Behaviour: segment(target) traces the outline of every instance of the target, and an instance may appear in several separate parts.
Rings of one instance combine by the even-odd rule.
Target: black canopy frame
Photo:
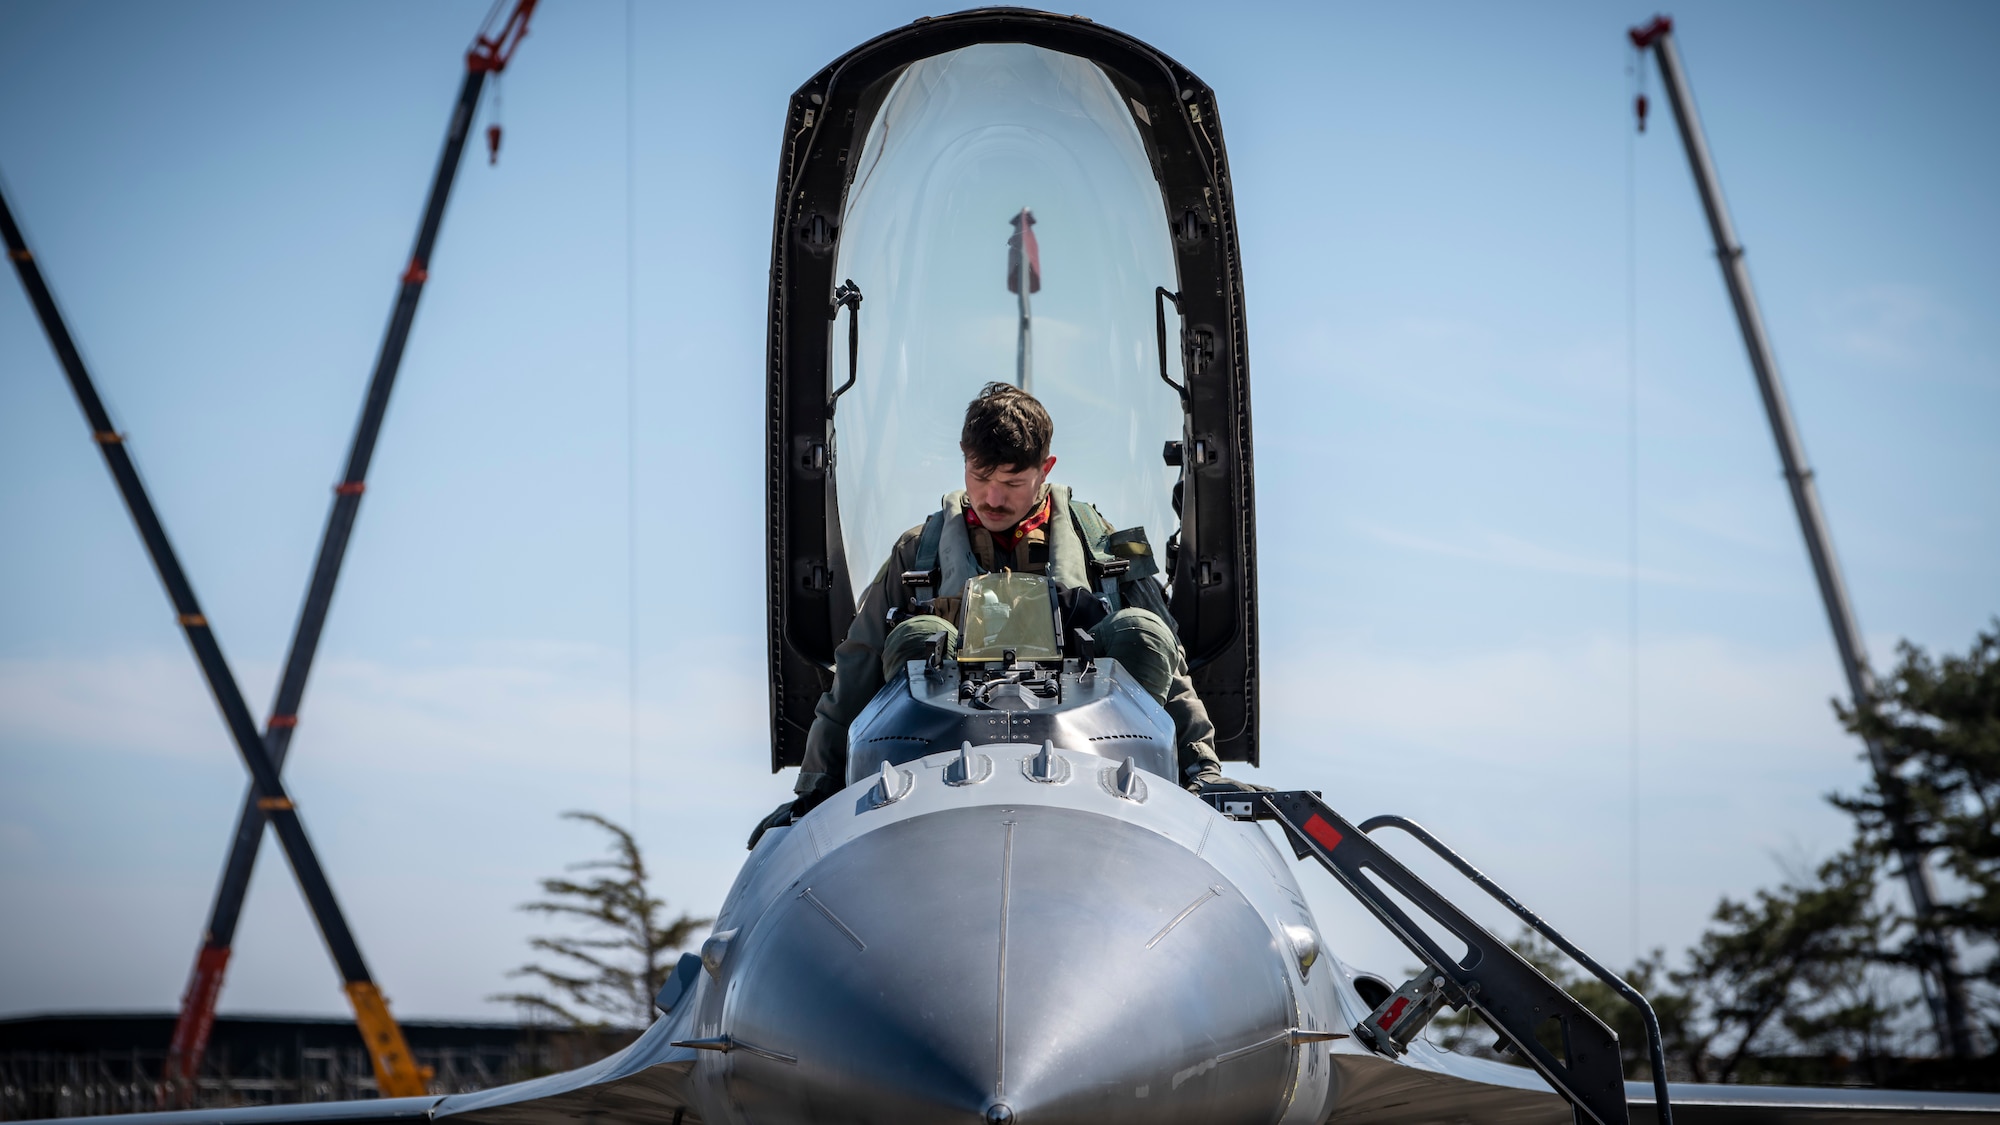
[[[791,96],[781,152],[774,219],[767,354],[767,575],[773,771],[801,763],[816,700],[830,683],[833,652],[853,620],[856,578],[846,572],[836,483],[832,384],[834,274],[845,198],[871,120],[903,68],[923,59],[981,43],[1022,43],[1097,63],[1127,102],[1160,185],[1176,263],[1186,410],[1180,453],[1180,547],[1173,561],[1171,603],[1197,686],[1218,731],[1218,753],[1226,760],[1259,762],[1254,508],[1250,412],[1243,287],[1228,165],[1213,92],[1186,68],[1138,40],[1083,18],[996,7],[922,20],[875,38],[833,61]]]

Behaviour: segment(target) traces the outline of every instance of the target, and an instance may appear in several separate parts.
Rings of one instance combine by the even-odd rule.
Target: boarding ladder
[[[1576,1125],[1629,1125],[1630,1119],[1617,1034],[1595,1015],[1375,843],[1368,834],[1380,828],[1398,828],[1418,840],[1636,1008],[1642,1016],[1650,1048],[1657,1125],[1671,1125],[1663,1045],[1657,1017],[1643,994],[1578,948],[1458,854],[1413,821],[1394,815],[1377,816],[1355,827],[1310,791],[1211,792],[1202,798],[1232,820],[1271,820],[1280,824],[1299,859],[1314,858],[1426,964],[1426,969],[1387,997],[1354,1029],[1355,1037],[1379,1053],[1398,1056],[1441,1008],[1471,1006],[1502,1036],[1498,1045],[1527,1061],[1571,1105]],[[1404,902],[1414,906],[1466,945],[1466,954],[1455,959],[1405,911]],[[1555,1050],[1544,1043],[1540,1033],[1551,1020],[1556,1024]]]

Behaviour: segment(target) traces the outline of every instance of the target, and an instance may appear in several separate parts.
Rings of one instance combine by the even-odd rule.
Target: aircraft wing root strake
[[[1357,1038],[1381,1054],[1397,1056],[1440,1008],[1472,1006],[1577,1112],[1578,1119],[1604,1125],[1623,1125],[1630,1120],[1617,1035],[1578,1001],[1561,990],[1500,939],[1493,936],[1369,837],[1376,828],[1396,827],[1416,838],[1638,1009],[1645,1021],[1655,1078],[1656,1121],[1672,1125],[1659,1022],[1642,994],[1576,947],[1479,870],[1414,822],[1398,816],[1378,816],[1356,828],[1310,791],[1258,793],[1252,802],[1239,793],[1211,793],[1202,798],[1232,819],[1273,820],[1283,826],[1297,856],[1318,861],[1427,966],[1353,1029]],[[1405,908],[1406,902],[1464,943],[1468,952],[1454,960]],[[1550,1021],[1556,1023],[1556,1048],[1544,1043],[1541,1036]]]

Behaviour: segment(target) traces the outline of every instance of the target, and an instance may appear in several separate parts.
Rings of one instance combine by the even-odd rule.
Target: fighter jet
[[[1176,776],[1171,720],[1118,662],[1098,655],[1072,615],[1080,597],[1039,576],[976,577],[962,598],[960,648],[935,647],[894,674],[850,730],[844,789],[792,823],[761,834],[699,954],[685,955],[655,1001],[661,1017],[627,1050],[581,1070],[477,1093],[289,1107],[138,1115],[149,1125],[450,1121],[479,1125],[965,1122],[1007,1125],[1500,1121],[1617,1123],[1670,1118],[1701,1122],[1847,1122],[1877,1119],[2000,1120],[2000,1097],[1626,1084],[1613,1032],[1371,840],[1371,831],[1399,828],[1435,849],[1594,972],[1602,969],[1420,828],[1392,817],[1355,825],[1315,793],[1236,785],[1190,793]],[[1259,762],[1257,602],[1250,406],[1243,287],[1230,179],[1215,94],[1188,69],[1140,41],[1080,17],[988,8],[914,23],[862,44],[816,73],[789,100],[777,183],[768,320],[767,553],[773,772],[796,765],[860,583],[958,474],[957,414],[978,387],[1028,370],[1025,292],[1034,290],[1033,389],[1058,420],[1063,478],[1126,526],[1143,528],[1225,761]],[[1404,983],[1350,966],[1305,903],[1299,871],[1346,887],[1426,966]],[[1435,1049],[1420,1032],[1444,1008],[1473,1008],[1525,1067]],[[1023,200],[1033,202],[1034,282],[998,283],[1005,223],[1028,236]]]

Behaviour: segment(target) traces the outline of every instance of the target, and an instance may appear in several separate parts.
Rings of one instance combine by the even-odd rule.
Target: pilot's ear
[[[1044,462],[1041,467],[1042,475],[1046,477],[1050,474],[1057,461],[1056,457],[1051,454]]]

